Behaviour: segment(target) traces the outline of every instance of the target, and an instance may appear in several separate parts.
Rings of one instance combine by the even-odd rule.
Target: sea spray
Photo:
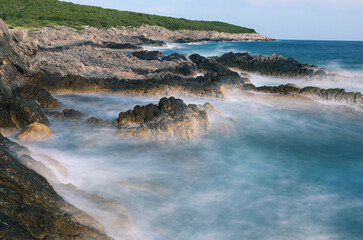
[[[46,154],[60,161],[69,173],[65,183],[73,183],[77,188],[100,196],[124,206],[126,215],[129,219],[129,226],[121,229],[110,222],[116,215],[99,206],[84,203],[77,196],[66,191],[60,191],[61,195],[72,204],[87,211],[105,225],[107,232],[117,239],[124,239],[125,235],[132,239],[267,239],[306,239],[310,238],[333,239],[353,239],[363,236],[361,215],[363,207],[363,190],[359,187],[363,184],[362,143],[362,114],[348,107],[322,104],[311,101],[302,102],[296,99],[244,93],[233,91],[225,100],[209,100],[221,114],[210,118],[211,123],[209,134],[196,143],[178,145],[165,143],[161,145],[154,142],[116,137],[112,128],[92,128],[82,120],[59,121],[51,118],[52,129],[57,137],[47,142],[32,143],[28,145],[33,152]],[[156,103],[159,98],[150,98],[98,95],[66,95],[57,97],[69,108],[74,108],[88,115],[94,115],[111,120],[117,118],[118,112],[126,110],[137,104]],[[183,99],[188,102],[203,103],[208,99]],[[349,215],[350,222],[345,221]]]

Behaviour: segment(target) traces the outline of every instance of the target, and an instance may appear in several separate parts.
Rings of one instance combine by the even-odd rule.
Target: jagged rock
[[[58,108],[62,106],[62,104],[56,99],[43,87],[31,85],[29,85],[28,84],[21,87],[15,89],[16,94],[21,97],[25,99],[34,99],[44,108],[52,109],[53,108]]]
[[[47,125],[49,125],[49,122],[43,110],[39,104],[34,100],[28,99],[11,99],[9,102],[9,112],[11,116],[11,118],[14,124],[20,129],[32,123],[37,122]]]
[[[62,112],[55,111],[51,111],[50,113],[49,111],[49,116],[60,120],[63,120],[64,116]]]
[[[91,118],[87,119],[87,123],[94,126],[105,127],[112,127],[112,123],[110,122],[105,121],[101,119],[94,117],[89,117]]]
[[[0,134],[0,201],[1,205],[0,212],[0,238],[5,239],[87,239],[111,239],[103,233],[92,228],[78,223],[70,213],[80,211],[67,203],[59,196],[49,184],[46,179],[23,165],[13,151],[9,150],[7,145],[10,141]]]
[[[0,104],[0,133],[7,135],[12,133],[16,131],[16,127],[14,123],[12,122],[10,113],[6,110],[8,109],[3,109]]]
[[[358,92],[347,92],[343,89],[323,89],[316,87],[308,87],[300,88],[293,84],[289,84],[276,86],[266,86],[256,87],[251,84],[246,84],[241,87],[242,90],[247,91],[254,91],[258,92],[285,95],[298,95],[306,97],[317,100],[327,101],[331,101],[341,103],[348,104],[360,107],[363,107],[363,97],[362,93]]]
[[[207,112],[207,113],[214,114],[218,114],[219,112],[215,109],[213,105],[208,102],[206,102],[206,103],[202,105],[198,105],[198,108]]]
[[[322,78],[326,77],[335,78],[339,76],[334,73],[330,72],[325,69],[318,68],[315,66],[300,63],[291,57],[287,58],[287,59],[280,55],[273,54],[270,56],[265,56],[261,55],[253,56],[247,53],[234,53],[230,52],[225,54],[220,57],[216,58],[216,61],[228,67],[235,68],[243,71],[261,74],[262,75],[290,78]]]
[[[213,59],[211,59],[201,56],[197,54],[192,54],[189,58],[192,62],[196,64],[198,69],[205,72],[217,74],[219,75],[221,79],[220,81],[225,83],[232,84],[239,84],[244,83],[249,80],[246,78],[241,78],[241,77],[238,73],[231,70],[221,64],[217,62]]]
[[[47,138],[53,136],[53,132],[45,125],[40,123],[32,123],[25,127],[25,128],[15,137],[21,141],[26,142],[30,142]]]
[[[67,119],[75,119],[83,117],[84,115],[80,112],[73,109],[64,109],[63,112],[64,118]]]
[[[158,51],[136,51],[138,52],[133,52],[131,55],[136,57],[142,60],[149,60],[147,61],[154,60],[159,60],[161,61],[165,56],[166,55]]]
[[[158,105],[152,104],[144,106],[135,106],[133,110],[129,110],[125,112],[121,112],[118,119],[113,123],[119,128],[118,135],[123,136],[133,136],[143,138],[149,137],[160,140],[164,140],[168,138],[172,138],[180,142],[185,142],[196,139],[197,137],[205,135],[207,133],[209,124],[208,120],[208,116],[206,112],[198,109],[196,105],[192,104],[186,105],[182,100],[172,97],[168,98],[163,98],[160,100]]]

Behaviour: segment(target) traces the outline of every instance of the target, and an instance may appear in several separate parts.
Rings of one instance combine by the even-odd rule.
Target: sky
[[[152,0],[67,0],[67,1],[80,4],[98,6],[108,8],[154,14],[166,16],[179,17],[196,20],[213,20],[222,21],[246,27],[254,28],[258,32],[266,36],[278,39],[299,39],[322,40],[358,40],[363,41],[363,0]]]

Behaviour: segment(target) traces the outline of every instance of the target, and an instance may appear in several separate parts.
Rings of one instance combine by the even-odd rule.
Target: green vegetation
[[[61,25],[72,27],[78,29],[82,29],[82,26],[90,26],[98,28],[105,28],[126,26],[137,27],[144,25],[160,26],[172,30],[178,30],[185,29],[214,31],[232,33],[255,33],[255,30],[221,22],[211,21],[195,21],[179,18],[165,17],[154,15],[108,9],[97,7],[80,5],[67,2],[63,2],[56,0],[0,0],[0,17],[9,25],[15,27],[35,28],[50,27],[54,27]]]

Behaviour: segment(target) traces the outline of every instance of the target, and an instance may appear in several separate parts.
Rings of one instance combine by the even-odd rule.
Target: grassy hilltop
[[[55,27],[58,25],[62,25],[80,29],[84,26],[90,26],[98,28],[105,28],[127,26],[138,27],[144,25],[160,26],[172,30],[181,30],[181,29],[214,31],[230,33],[255,33],[255,30],[226,23],[214,21],[196,21],[179,18],[165,17],[161,16],[109,9],[99,7],[80,5],[67,2],[63,2],[56,0],[0,0],[0,17],[9,25],[13,27],[38,28],[47,27]]]

